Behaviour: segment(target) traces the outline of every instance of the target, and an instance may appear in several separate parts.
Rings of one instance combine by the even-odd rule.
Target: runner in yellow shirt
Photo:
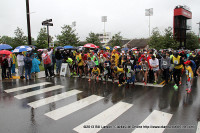
[[[191,92],[191,88],[193,79],[193,72],[191,66],[189,65],[190,63],[190,61],[186,61],[185,63],[184,61],[186,71],[187,81],[187,90],[186,88],[187,93],[190,93]]]
[[[125,83],[125,77],[124,73],[125,73],[123,69],[124,68],[120,68],[116,66],[114,68],[114,73],[119,75],[119,86],[118,84],[119,87],[123,84]]]
[[[77,62],[75,62],[79,65],[78,66],[79,77],[82,77],[82,72],[84,71],[83,68],[84,70],[83,64],[84,64],[81,53],[79,52],[77,52],[76,59]]]
[[[92,75],[94,78],[96,82],[96,78],[98,82],[100,75],[100,70],[96,65],[92,70]]]

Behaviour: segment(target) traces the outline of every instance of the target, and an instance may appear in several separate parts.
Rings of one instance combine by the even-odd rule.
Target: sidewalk
[[[39,76],[36,78],[40,79],[38,78],[45,78],[45,71],[41,71],[40,73],[39,71],[37,75]],[[12,75],[13,78],[11,79],[20,79],[20,76],[18,74],[18,69],[16,69],[16,74]]]

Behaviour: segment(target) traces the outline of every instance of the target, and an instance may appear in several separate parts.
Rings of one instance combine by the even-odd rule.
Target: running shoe
[[[188,91],[190,89],[188,88],[185,90]]]
[[[181,83],[183,82],[179,81],[179,85],[183,84]]]
[[[118,87],[121,87],[122,85],[123,84],[119,84]]]
[[[178,86],[175,84],[174,86],[174,90],[177,91],[178,90]]]
[[[157,83],[156,80],[153,84],[154,85],[158,84]]]
[[[147,84],[145,81],[144,83],[145,87]]]

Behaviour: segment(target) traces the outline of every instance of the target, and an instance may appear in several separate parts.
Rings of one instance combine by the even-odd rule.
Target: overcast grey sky
[[[169,26],[173,27],[173,10],[176,5],[185,5],[189,6],[192,12],[192,30],[198,35],[198,26],[196,23],[200,21],[200,0],[30,0],[30,12],[36,12],[31,14],[31,30],[32,36],[36,39],[41,27],[42,27],[41,22],[44,20],[51,18],[53,19],[54,26],[50,28],[50,35],[54,36],[60,34],[61,28],[64,24],[71,25],[73,21],[77,21],[76,31],[81,40],[85,40],[85,39],[91,31],[96,33],[103,32],[104,26],[101,20],[101,16],[108,16],[108,21],[106,24],[106,31],[111,32],[112,36],[118,32],[121,32],[124,38],[144,38],[148,37],[148,30],[149,18],[145,14],[145,9],[152,8],[154,13],[151,19],[151,29],[154,27],[158,27],[162,31]],[[26,11],[26,5],[25,0],[0,0],[1,9],[0,16],[0,36],[5,35],[14,37],[14,30],[18,27],[22,28],[26,36],[27,34]]]

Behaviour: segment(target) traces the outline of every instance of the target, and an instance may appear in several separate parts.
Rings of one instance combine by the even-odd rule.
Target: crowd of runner
[[[145,86],[148,83],[158,84],[159,78],[164,79],[166,85],[170,82],[174,82],[174,89],[178,91],[178,86],[180,86],[185,79],[181,79],[183,75],[186,75],[187,85],[186,93],[190,93],[192,84],[195,77],[200,76],[200,52],[196,51],[182,50],[177,51],[173,50],[162,50],[158,51],[154,49],[145,50],[143,49],[139,49],[135,51],[130,50],[124,51],[119,50],[121,49],[107,50],[102,50],[98,49],[92,50],[88,49],[84,50],[75,50],[45,49],[36,53],[32,52],[20,53],[16,56],[15,54],[7,55],[0,55],[0,60],[2,72],[2,79],[8,78],[12,78],[12,76],[15,72],[16,64],[18,65],[18,74],[22,80],[24,77],[26,80],[35,78],[40,70],[39,65],[44,65],[45,74],[46,78],[51,78],[57,75],[60,75],[61,67],[62,63],[68,63],[70,70],[71,76],[77,75],[80,77],[89,76],[88,82],[91,82],[92,78],[96,82],[98,82],[100,78],[104,83],[108,81],[108,79],[112,80],[113,84],[116,79],[118,80],[118,86],[125,84],[129,87],[130,82],[134,87],[134,82],[143,82]],[[56,75],[54,72],[54,66],[56,66]],[[24,68],[25,70],[25,77],[24,74]]]

